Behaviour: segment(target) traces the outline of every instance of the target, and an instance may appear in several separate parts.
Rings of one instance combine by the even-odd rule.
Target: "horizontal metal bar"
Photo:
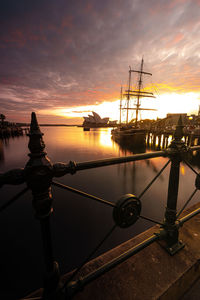
[[[189,147],[189,150],[193,151],[200,150],[200,146],[191,146],[193,147]]]
[[[90,273],[84,277],[82,277],[78,280],[73,282],[72,285],[69,285],[75,293],[79,288],[79,284],[82,287],[89,283],[103,274],[110,270],[116,266],[129,258],[133,255],[137,253],[145,248],[151,244],[155,241],[159,239],[159,236],[157,235],[153,235],[139,244],[131,248],[127,251],[123,253],[109,262],[100,267],[94,271]]]
[[[75,193],[87,198],[89,198],[93,200],[97,201],[110,206],[115,207],[116,205],[116,204],[106,200],[100,198],[84,192],[71,187],[65,185],[55,181],[53,181],[52,184],[53,185],[58,187]]]
[[[167,152],[165,151],[155,151],[157,152],[153,152],[138,154],[130,156],[119,157],[93,161],[84,162],[80,163],[76,163],[75,167],[74,167],[76,171],[81,170],[100,167],[106,166],[123,163],[134,161],[142,160],[147,159],[158,157],[167,156]]]
[[[179,220],[179,224],[181,225],[185,223],[185,222],[189,220],[193,217],[200,213],[200,208],[199,208],[194,211],[188,214],[180,219]]]

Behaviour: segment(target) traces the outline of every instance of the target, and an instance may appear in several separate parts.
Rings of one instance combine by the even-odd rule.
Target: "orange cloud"
[[[176,43],[180,42],[184,37],[185,36],[181,33],[179,33],[174,37],[173,42]]]
[[[183,40],[184,36],[184,34],[180,33],[176,34],[173,38],[172,36],[172,39],[167,42],[165,46],[168,48],[169,48],[175,45],[181,41]]]
[[[184,80],[178,81],[180,82],[157,83],[156,86],[158,89],[160,94],[161,93],[174,92],[183,94],[181,93],[196,92],[194,91],[199,92],[199,83],[195,80],[192,78],[193,79],[188,79],[186,83]],[[177,74],[177,77],[181,75],[179,74]]]

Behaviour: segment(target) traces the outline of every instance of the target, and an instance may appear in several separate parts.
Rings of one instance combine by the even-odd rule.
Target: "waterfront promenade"
[[[197,279],[195,282],[186,293],[182,298],[182,300],[196,300],[200,299],[200,279]]]
[[[73,298],[76,300],[85,300],[90,299],[103,300],[101,299],[109,300],[113,299],[122,300],[151,300],[155,299],[166,300],[198,300],[200,288],[198,279],[200,275],[200,216],[199,214],[184,224],[180,231],[180,238],[185,244],[184,248],[173,256],[170,256],[157,241],[128,259],[90,283],[78,292]],[[81,271],[82,278],[103,265],[132,248],[159,231],[159,226],[155,226],[150,229],[124,243],[87,263]],[[196,209],[200,208],[199,203],[189,209],[185,210],[181,215],[184,216]],[[42,288],[38,291],[28,296],[32,298],[41,296]],[[69,274],[62,277],[64,282],[70,275]]]

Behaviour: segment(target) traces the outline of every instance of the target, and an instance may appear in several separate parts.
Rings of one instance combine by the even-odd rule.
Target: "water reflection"
[[[94,248],[113,225],[112,212],[111,208],[74,194],[53,187],[54,207],[54,213],[52,217],[54,248],[55,256],[60,264],[62,273],[66,272],[79,265]],[[1,263],[0,269],[12,274],[14,279],[11,285],[19,299],[26,292],[43,285],[41,267],[43,260],[41,254],[41,244],[39,223],[34,218],[31,201],[31,193],[28,193],[1,214],[0,223],[1,246],[0,255],[5,258]],[[163,157],[153,159],[81,171],[73,175],[67,175],[59,179],[60,182],[107,200],[115,202],[124,194],[129,193],[139,195],[160,170],[168,159]],[[128,149],[115,143],[111,138],[111,130],[106,128],[102,129],[93,129],[88,132],[76,127],[42,127],[47,154],[53,163],[58,161],[67,162],[71,160],[78,162],[119,156],[130,155],[135,152],[135,149]],[[169,170],[169,165],[162,174],[145,194],[142,198],[142,214],[162,222],[164,215],[167,197]],[[0,165],[0,173],[13,168],[24,167],[28,159],[28,139],[25,135],[15,139],[11,139],[0,146],[3,152],[4,161]],[[118,228],[106,242],[97,254],[105,251],[134,236],[152,225],[150,222],[139,220],[135,225],[125,230]],[[187,200],[194,188],[195,177],[190,169],[184,165],[181,168],[179,200],[179,208]],[[3,204],[24,186],[4,186],[0,191],[0,197]],[[200,157],[198,153],[191,160],[199,168]],[[199,200],[196,194],[191,204]],[[146,152],[152,149],[145,149]]]
[[[109,132],[111,131],[111,129],[101,128],[91,128],[90,131],[83,131],[84,135],[84,139],[85,141],[89,141],[89,144],[93,146],[91,147],[98,147],[99,149],[99,145],[104,148],[112,148],[113,146],[112,140],[111,140]]]
[[[194,153],[193,151],[193,156],[191,153],[189,156],[189,160],[192,165],[199,168],[197,169],[200,169],[200,153],[199,151],[195,151]]]
[[[3,160],[4,162],[4,153],[3,142],[0,138],[0,164]]]
[[[146,139],[146,144],[148,149],[155,150],[155,151],[157,150],[166,149],[170,144],[172,140],[172,135],[168,135],[164,134],[159,135],[149,134]]]

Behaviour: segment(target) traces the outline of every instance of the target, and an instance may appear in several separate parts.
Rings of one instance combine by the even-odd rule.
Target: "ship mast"
[[[140,109],[141,104],[140,102],[140,98],[146,97],[155,98],[155,96],[150,92],[142,91],[142,76],[144,75],[148,75],[152,76],[152,74],[148,72],[143,71],[144,60],[142,59],[140,69],[141,70],[134,70],[129,67],[129,77],[128,90],[126,90],[124,95],[128,96],[127,97],[127,107],[124,109],[127,109],[127,118],[126,123],[128,123],[128,111],[131,110],[136,110],[136,113],[135,126],[137,126],[138,120],[138,116],[139,110],[153,110],[155,111],[157,109],[141,108]],[[137,90],[131,90],[131,74],[132,72],[140,74],[139,75],[138,86]],[[131,96],[135,96],[137,98],[136,107],[129,107],[129,103],[130,99]]]
[[[138,119],[138,115],[140,104],[140,96],[142,84],[142,78],[143,68],[143,64],[144,62],[142,57],[140,72],[139,75],[138,90],[137,100],[136,109],[136,127],[137,125]]]
[[[122,107],[122,101],[123,95],[122,88],[121,86],[120,100],[120,124],[121,126],[121,121]]]
[[[129,76],[128,85],[128,89],[127,93],[128,91],[127,96],[127,113],[126,122],[128,125],[128,117],[129,105],[130,97],[130,93],[131,89],[130,91],[131,85],[131,68],[129,65]]]

